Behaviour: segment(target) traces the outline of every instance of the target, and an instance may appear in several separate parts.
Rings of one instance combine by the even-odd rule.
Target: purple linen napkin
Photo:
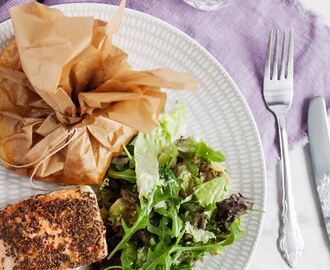
[[[268,35],[271,28],[284,28],[293,27],[295,32],[295,52],[294,102],[288,117],[288,125],[289,141],[291,146],[303,141],[306,136],[306,116],[308,103],[312,96],[323,95],[326,99],[327,103],[330,107],[330,92],[327,88],[330,82],[330,29],[318,22],[318,17],[306,11],[295,0],[233,0],[231,5],[221,10],[210,12],[196,10],[187,5],[181,0],[127,0],[129,7],[152,15],[168,22],[188,34],[208,50],[224,67],[235,81],[249,104],[255,118],[263,143],[267,167],[271,168],[276,162],[278,158],[278,151],[275,120],[271,113],[265,107],[262,96],[262,86],[264,63]],[[9,7],[20,2],[28,2],[23,0],[12,0],[6,1],[0,0],[0,3],[4,2],[0,8],[0,21],[8,17],[7,11]],[[77,1],[45,0],[44,4],[51,5]],[[113,4],[118,4],[118,1],[94,0],[83,1],[79,2],[93,2]]]

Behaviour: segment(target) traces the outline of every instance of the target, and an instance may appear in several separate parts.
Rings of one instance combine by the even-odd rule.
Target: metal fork
[[[294,267],[302,254],[304,244],[298,224],[297,219],[292,192],[291,175],[289,157],[288,142],[286,128],[286,116],[292,104],[293,92],[293,29],[284,31],[282,42],[280,42],[280,30],[271,30],[269,38],[264,76],[263,89],[263,93],[266,104],[268,108],[274,115],[277,122],[280,141],[282,193],[282,204],[281,223],[278,242],[279,249],[284,259],[290,267]]]

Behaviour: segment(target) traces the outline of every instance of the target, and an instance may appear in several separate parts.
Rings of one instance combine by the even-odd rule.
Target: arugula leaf
[[[161,179],[163,179],[165,183],[165,185],[163,188],[163,194],[170,196],[166,198],[178,198],[180,187],[177,180],[175,175],[174,174],[171,169],[165,168],[161,169],[160,170],[160,175]]]
[[[206,207],[222,200],[225,193],[226,183],[223,177],[217,177],[213,179],[198,186],[194,189],[194,194],[196,197],[201,206]]]
[[[141,268],[141,270],[150,270],[159,269],[155,267],[160,266],[160,269],[170,270],[171,265],[169,261],[171,253],[175,252],[178,245],[178,244],[182,238],[184,232],[183,230],[177,238],[175,243],[171,245],[172,244],[166,242],[166,239],[162,239],[157,245],[153,251],[151,251],[146,262]],[[165,267],[161,268],[163,265]]]
[[[123,145],[123,147],[124,151],[129,159],[130,160],[133,162],[134,162],[134,159],[132,153],[131,154],[130,150],[134,149],[134,146],[130,145],[131,146],[127,145],[128,146]]]
[[[171,227],[172,237],[178,237],[183,227],[183,223],[179,216],[179,211],[181,203],[181,199],[179,197],[179,193],[180,187],[177,181],[175,176],[171,170],[167,168],[160,169],[161,178],[165,181],[166,185],[162,187],[161,192],[158,196],[157,200],[161,201],[166,203],[166,207],[160,207],[154,210],[163,216],[171,219],[172,226]]]
[[[148,257],[145,263],[141,269],[155,269],[156,265],[154,261],[160,258],[158,257],[163,255],[160,255],[166,253],[170,250],[169,248],[171,239],[171,235],[170,230],[168,227],[169,220],[165,217],[162,217],[162,218],[158,227],[154,227],[153,225],[149,224],[148,223],[147,229],[159,237],[159,241],[155,248],[149,252]],[[164,259],[161,263],[166,265],[168,262],[167,258],[164,258]]]
[[[147,226],[149,222],[149,218],[154,202],[153,198],[154,192],[157,190],[154,190],[154,191],[149,198],[148,202],[146,204],[143,197],[140,200],[141,209],[138,209],[138,216],[134,224],[130,227],[129,228],[126,224],[124,227],[123,226],[125,233],[122,239],[117,245],[111,252],[109,256],[106,258],[109,260],[113,257],[115,253],[124,248],[127,243],[131,238],[138,230],[145,229]]]
[[[146,227],[148,223],[148,214],[144,209],[138,217],[135,223],[130,227],[127,229],[126,227],[126,231],[125,234],[122,239],[118,244],[111,252],[109,256],[107,257],[109,261],[110,260],[116,252],[124,248],[126,244],[137,231],[142,229],[146,228]]]
[[[136,176],[135,171],[131,169],[127,169],[123,171],[116,171],[110,168],[108,171],[108,177],[115,179],[119,179],[128,181],[128,182],[133,184],[136,183]]]
[[[183,223],[181,218],[179,217],[178,212],[179,210],[177,206],[171,202],[166,204],[171,206],[167,208],[161,208],[155,209],[155,213],[156,212],[162,215],[171,219],[172,223],[171,229],[168,231],[171,233],[171,237],[178,237],[178,236],[182,230],[183,226]]]
[[[169,223],[167,218],[165,217],[163,217],[160,221],[160,223],[158,227],[154,227],[153,225],[149,223],[147,227],[147,230],[151,232],[159,237],[159,239],[163,240],[167,242],[169,242],[171,238],[170,231],[167,225]]]
[[[169,244],[163,241],[160,241],[157,245],[153,251],[151,251],[146,262],[145,263],[140,269],[143,270],[152,270],[156,269],[156,266],[162,265],[166,264],[166,261],[170,254],[172,247],[168,245]]]
[[[137,182],[137,186],[140,197],[148,197],[155,187],[163,184],[159,176],[159,166],[158,157],[162,150],[175,142],[180,136],[186,123],[186,111],[183,105],[179,104],[176,109],[168,113],[162,114],[159,118],[160,126],[151,131],[150,133],[146,134],[140,132],[137,136],[135,143],[134,152],[135,166]]]
[[[240,240],[245,236],[245,232],[241,231],[239,223],[239,220],[237,220],[231,224],[229,228],[230,233],[229,234],[226,239],[222,244],[223,246],[227,246],[232,244]]]

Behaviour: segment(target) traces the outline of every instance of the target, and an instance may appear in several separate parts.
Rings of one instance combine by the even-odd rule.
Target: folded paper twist
[[[118,29],[126,1],[123,1],[110,21],[106,22],[87,17],[66,17],[59,11],[37,3],[23,4],[10,9],[15,35],[15,39],[0,53],[0,127],[2,131],[0,135],[0,154],[4,165],[26,175],[34,173],[37,179],[68,184],[100,184],[113,156],[118,155],[122,150],[122,145],[126,144],[138,131],[147,132],[158,125],[158,116],[164,109],[166,94],[162,92],[159,87],[195,89],[197,84],[192,76],[165,69],[145,71],[134,71],[127,61],[127,54],[111,44],[112,36]]]

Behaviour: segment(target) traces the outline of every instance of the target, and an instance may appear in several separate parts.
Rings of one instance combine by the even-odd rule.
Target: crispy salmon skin
[[[101,260],[107,255],[107,247],[105,237],[105,228],[102,221],[95,194],[91,188],[87,186],[82,186],[61,191],[57,191],[44,195],[39,195],[9,206],[0,210],[0,270],[60,270],[70,268],[74,268]]]

